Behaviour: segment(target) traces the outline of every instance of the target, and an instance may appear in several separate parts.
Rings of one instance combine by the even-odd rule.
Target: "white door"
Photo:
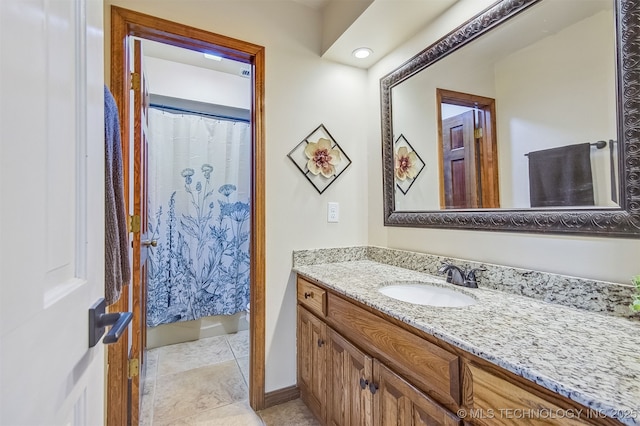
[[[104,294],[104,241],[103,4],[102,0],[0,0],[0,425],[102,425],[104,420],[104,345],[88,348],[88,308]]]

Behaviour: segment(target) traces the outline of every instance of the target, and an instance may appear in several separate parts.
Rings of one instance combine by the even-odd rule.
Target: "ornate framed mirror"
[[[640,0],[501,0],[433,44],[381,79],[384,224],[390,226],[468,229],[492,231],[586,234],[594,236],[640,238]],[[467,165],[459,161],[462,157],[451,154],[454,142],[461,134],[457,148],[466,148]],[[458,123],[468,123],[472,131],[458,131]],[[411,164],[418,157],[420,173]],[[398,149],[398,139],[406,142]]]

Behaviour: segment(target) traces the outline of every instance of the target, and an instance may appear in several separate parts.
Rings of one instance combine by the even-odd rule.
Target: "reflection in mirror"
[[[499,208],[498,163],[495,132],[496,122],[495,100],[491,98],[440,89],[436,89],[438,133],[438,142],[440,174],[440,207],[451,209],[488,208]]]
[[[640,55],[640,1],[634,0],[500,0],[416,55],[380,80],[382,135],[384,225],[398,226],[551,233],[587,234],[593,236],[640,238]],[[492,200],[485,200],[487,178],[483,172],[474,177],[481,190],[474,191],[477,203],[474,207],[456,208],[456,200],[447,208],[443,155],[442,102],[436,97],[446,91],[495,99],[495,124],[491,121],[495,146],[495,188]],[[410,177],[411,161],[397,161],[394,143],[402,135],[424,162],[420,174]],[[406,170],[399,175],[414,180],[398,191],[396,176],[398,166]],[[476,171],[488,146],[476,142]],[[489,128],[474,129],[474,139],[481,141]],[[570,188],[569,192],[548,192],[549,183],[554,187]],[[476,123],[482,122],[477,105],[473,105]],[[557,172],[572,171],[565,176],[547,173],[553,169]],[[402,154],[411,160],[408,147]]]
[[[459,49],[391,87],[392,120],[391,124],[393,141],[402,135],[409,141],[424,163],[424,168],[411,184],[410,191],[401,191],[397,185],[394,194],[395,211],[426,211],[447,209],[605,208],[619,208],[618,156],[616,102],[616,69],[615,20],[612,0],[543,0]],[[599,141],[607,142],[604,150],[588,144]],[[458,107],[467,107],[466,111],[450,112]]]

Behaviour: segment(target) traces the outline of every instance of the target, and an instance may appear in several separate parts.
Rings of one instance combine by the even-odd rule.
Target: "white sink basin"
[[[478,300],[468,295],[448,288],[422,283],[413,283],[409,282],[407,283],[390,285],[382,287],[377,291],[389,297],[414,304],[443,307],[462,307],[476,304]]]

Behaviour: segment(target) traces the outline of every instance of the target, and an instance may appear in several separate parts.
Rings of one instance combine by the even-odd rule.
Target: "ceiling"
[[[175,47],[170,45],[148,40],[142,40],[144,56],[157,58],[198,67],[236,75],[241,75],[241,70],[251,69],[248,64],[225,58],[220,61],[205,58],[203,53],[183,48]]]
[[[341,63],[361,68],[367,69],[428,25],[459,0],[373,0],[348,26],[331,45],[323,52],[322,57]],[[353,50],[362,46],[371,48],[374,52],[368,59],[358,59],[352,56]],[[332,9],[333,3],[349,3],[344,0],[332,0],[325,3],[323,10],[325,14]],[[325,15],[325,24],[323,30],[327,30],[327,16]],[[302,2],[314,0],[295,0]]]
[[[313,9],[322,15],[322,52],[317,53],[324,58],[336,62],[360,68],[367,69],[433,21],[458,0],[289,0],[292,5],[300,4]],[[232,60],[214,61],[203,57],[202,53],[180,49],[158,43],[144,41],[145,55],[238,75],[241,69],[248,66]],[[374,52],[368,59],[358,59],[352,56],[352,51],[360,47],[368,47]]]

